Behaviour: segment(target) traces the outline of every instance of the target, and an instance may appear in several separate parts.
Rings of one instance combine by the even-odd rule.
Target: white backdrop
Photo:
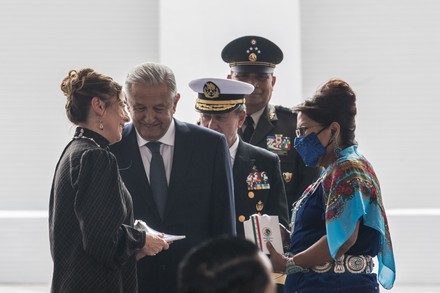
[[[214,1],[188,0],[184,1],[174,0],[160,1],[160,33],[161,37],[160,56],[161,62],[172,68],[176,75],[179,90],[182,95],[176,115],[180,119],[193,122],[198,116],[194,109],[196,95],[188,86],[189,81],[196,78],[207,77],[214,77],[225,78],[230,70],[228,64],[221,59],[221,52],[224,46],[234,39],[246,35],[258,35],[268,38],[277,44],[284,51],[284,60],[274,69],[277,80],[272,98],[272,102],[290,107],[299,103],[301,96],[301,65],[299,13],[299,4],[297,0],[280,0],[268,2],[261,0],[232,0]]]
[[[285,59],[276,69],[277,81],[273,98],[273,103],[292,106],[311,95],[318,85],[332,77],[340,77],[349,81],[357,93],[359,110],[357,137],[362,150],[373,163],[381,181],[385,203],[389,215],[400,283],[438,284],[436,261],[440,244],[439,229],[436,224],[440,219],[440,202],[436,182],[440,160],[436,153],[440,141],[437,114],[440,104],[436,85],[440,74],[440,33],[439,2],[435,0],[330,0],[280,0],[269,2],[265,0],[233,0],[214,1],[192,0],[130,0],[122,2],[113,0],[86,1],[48,0],[43,1],[19,0],[0,4],[0,87],[1,91],[0,122],[3,127],[0,146],[0,282],[48,282],[51,271],[46,218],[50,185],[55,164],[73,129],[67,121],[63,109],[65,102],[58,85],[69,69],[90,66],[123,82],[125,74],[131,66],[144,61],[162,62],[174,70],[182,97],[175,116],[190,123],[198,117],[194,110],[195,94],[186,86],[190,80],[200,77],[225,77],[230,69],[219,57],[223,46],[231,40],[242,35],[255,34],[267,37],[277,43],[284,51]]]
[[[48,282],[51,276],[52,264],[49,252],[47,212],[51,182],[55,166],[64,147],[73,135],[73,129],[64,112],[65,98],[60,89],[60,82],[70,69],[91,67],[122,82],[129,67],[146,60],[159,61],[158,1],[75,0],[46,0],[40,1],[18,0],[14,1],[3,1],[0,5],[0,123],[2,130],[0,147],[0,283],[31,283]]]

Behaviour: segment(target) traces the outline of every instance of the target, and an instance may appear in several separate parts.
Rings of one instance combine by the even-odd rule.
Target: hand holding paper
[[[255,243],[260,249],[262,251],[267,254],[271,254],[267,248],[266,245],[267,241],[271,242],[276,251],[281,254],[283,253],[283,248],[280,230],[279,225],[279,221],[278,216],[259,215],[255,214],[251,216],[250,215],[250,219],[244,222],[244,227],[245,237],[249,240]]]
[[[187,237],[184,235],[173,235],[159,232],[148,226],[144,221],[140,220],[136,220],[134,224],[134,227],[149,234],[156,235],[163,235],[163,239],[168,242],[176,241],[177,240],[184,239]]]

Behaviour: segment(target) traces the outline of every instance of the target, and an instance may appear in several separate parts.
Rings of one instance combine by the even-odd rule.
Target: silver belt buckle
[[[345,271],[344,261],[345,255],[342,255],[342,256],[336,259],[334,265],[334,272],[337,273],[344,273]]]
[[[372,261],[372,257],[367,255],[368,256],[360,255],[348,255],[345,262],[348,271],[352,273],[371,273],[373,264]]]
[[[357,274],[362,273],[372,273],[374,265],[373,261],[371,256],[367,255],[343,255],[338,258],[333,262],[329,262],[322,265],[315,266],[311,269],[318,273],[325,273],[331,270],[335,273],[344,273],[347,271],[351,273]]]

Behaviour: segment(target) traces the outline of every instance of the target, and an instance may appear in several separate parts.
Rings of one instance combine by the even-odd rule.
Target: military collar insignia
[[[267,112],[268,118],[271,122],[272,121],[278,120],[276,112],[276,108],[272,105],[269,104],[267,108]]]

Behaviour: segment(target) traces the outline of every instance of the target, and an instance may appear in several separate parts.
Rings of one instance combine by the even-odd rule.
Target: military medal
[[[291,138],[289,137],[285,137],[281,134],[276,134],[273,136],[267,136],[266,139],[267,150],[268,150],[279,155],[286,155],[289,153],[287,152],[291,150]]]
[[[255,165],[253,165],[252,170],[247,177],[246,181],[248,189],[249,190],[255,190],[270,189],[269,179],[265,171],[263,171],[260,173]],[[253,198],[254,194],[252,193],[253,194],[248,193],[249,198]]]

